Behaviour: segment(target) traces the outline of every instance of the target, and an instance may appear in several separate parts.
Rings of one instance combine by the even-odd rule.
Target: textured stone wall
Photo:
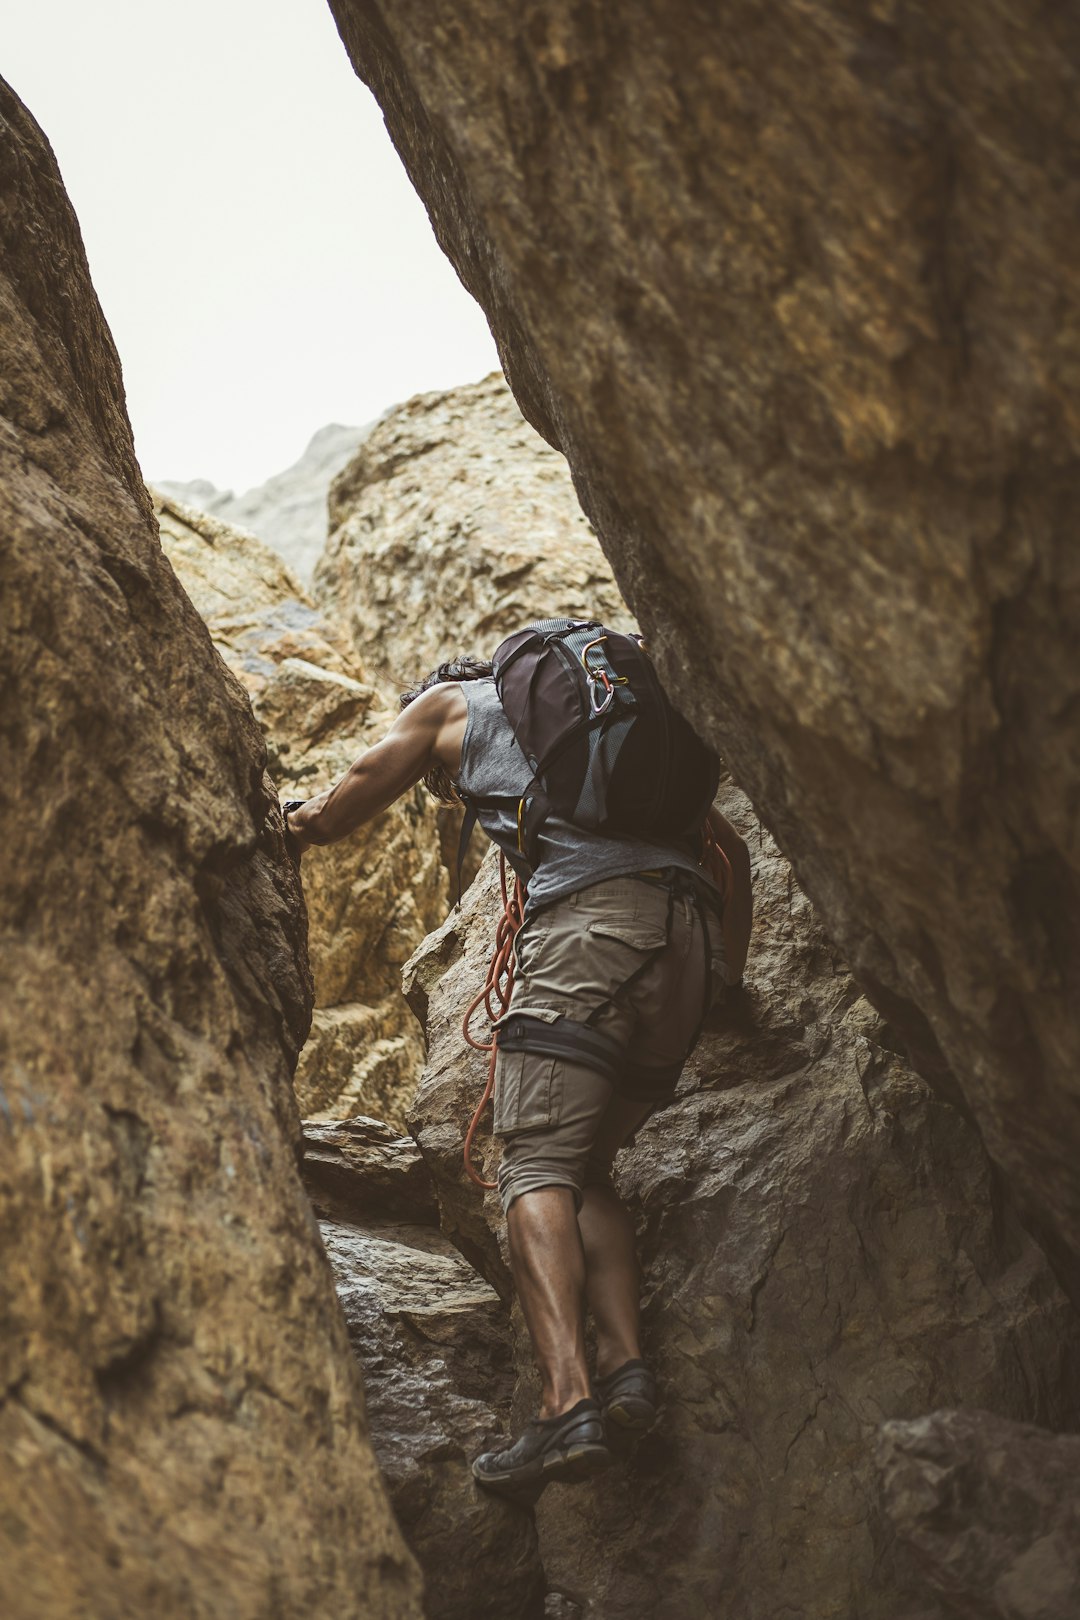
[[[884,1424],[878,1447],[883,1509],[920,1585],[938,1599],[948,1620],[1071,1620],[1080,1612],[1080,1434],[1054,1435],[983,1412],[941,1411],[912,1422]]]
[[[330,537],[316,570],[314,590],[328,617],[346,627],[365,666],[395,691],[410,686],[444,660],[463,653],[487,658],[505,635],[533,619],[551,614],[596,616],[620,630],[633,627],[607,562],[578,502],[565,460],[525,422],[503,378],[498,373],[475,385],[418,396],[386,414],[330,488]]]
[[[1080,613],[1072,533],[1080,492],[1080,172],[1076,164],[1080,39],[1070,12],[1029,1],[908,6],[823,0],[777,9],[747,1],[635,0],[617,8],[559,0],[508,8],[488,0],[331,0],[355,68],[372,88],[442,244],[489,317],[512,388],[529,421],[567,455],[582,502],[678,697],[729,759],[863,983],[900,1026],[927,1074],[950,1064],[986,1140],[1071,1286],[1080,1294],[1080,1026],[1076,820]]]
[[[418,788],[341,844],[307,853],[302,870],[316,1002],[311,1031],[300,1057],[294,1083],[302,1113],[312,1117],[343,1117],[356,1112],[373,1113],[402,1127],[424,1056],[421,1032],[400,995],[401,968],[426,932],[443,920],[450,904],[437,815],[423,788]],[[270,771],[282,798],[305,798],[332,784],[363,750],[383,736],[397,714],[397,705],[372,687],[345,631],[319,610],[271,548],[220,520],[157,496],[162,543],[185,588],[210,630],[216,647],[245,687],[268,742]]]
[[[391,1515],[365,1431],[362,1391],[324,1253],[297,1175],[299,1128],[289,1080],[312,1003],[300,890],[286,856],[263,744],[241,687],[226,671],[163,554],[134,456],[117,356],[91,286],[78,228],[47,141],[12,92],[0,82],[0,574],[0,779],[6,833],[0,899],[0,1608],[9,1620],[68,1620],[72,1615],[220,1620],[419,1616],[419,1578]]]

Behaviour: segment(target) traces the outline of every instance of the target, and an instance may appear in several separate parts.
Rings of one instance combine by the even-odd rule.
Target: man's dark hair
[[[461,682],[489,677],[493,674],[492,662],[469,657],[461,657],[441,664],[413,688],[400,694],[400,706],[403,710],[424,692],[436,685],[451,682]],[[456,805],[462,803],[444,766],[436,764],[431,767],[422,778],[424,784],[433,797],[443,804]]]

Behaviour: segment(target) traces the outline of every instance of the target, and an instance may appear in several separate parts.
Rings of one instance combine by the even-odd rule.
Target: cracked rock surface
[[[419,1575],[394,1522],[366,1433],[362,1391],[324,1253],[297,1171],[300,1130],[289,1079],[311,1012],[302,898],[285,850],[262,740],[241,687],[226,671],[162,552],[133,450],[117,356],[91,285],[78,228],[47,141],[11,90],[0,81],[0,308],[3,332],[0,404],[0,792],[4,797],[5,855],[0,872],[0,1605],[5,1620],[284,1619],[416,1620]]]
[[[1073,532],[1080,491],[1080,125],[1080,36],[1069,8],[959,0],[916,6],[809,0],[795,7],[687,0],[542,0],[523,9],[487,0],[331,0],[347,51],[375,95],[440,242],[487,315],[524,415],[568,459],[579,496],[676,697],[730,762],[858,976],[932,1077],[950,1066],[995,1160],[1080,1301],[1080,931],[1076,803],[1080,764],[1080,604]]]
[[[897,1580],[891,1531],[877,1512],[873,1442],[882,1421],[915,1419],[936,1406],[969,1402],[1015,1420],[1065,1426],[1080,1398],[1080,1340],[1074,1315],[1045,1258],[1009,1209],[974,1129],[914,1072],[832,948],[784,861],[740,794],[728,784],[720,801],[752,847],[757,910],[745,1007],[714,1013],[671,1108],[653,1117],[616,1163],[617,1182],[635,1215],[644,1270],[644,1346],[660,1378],[662,1418],[630,1464],[585,1487],[550,1487],[536,1509],[551,1613],[579,1611],[593,1620],[706,1620],[719,1613],[764,1620],[786,1613],[911,1620],[913,1611]],[[502,1293],[509,1294],[504,1228],[493,1193],[485,1199],[464,1179],[460,1142],[483,1081],[484,1058],[463,1049],[458,1028],[462,1009],[483,979],[498,893],[492,860],[455,915],[427,941],[405,972],[408,992],[427,1029],[430,1057],[409,1123],[436,1179],[444,1229]],[[523,1329],[518,1322],[518,1423],[533,1411],[537,1393]],[[496,1150],[487,1138],[483,1162],[491,1180]]]

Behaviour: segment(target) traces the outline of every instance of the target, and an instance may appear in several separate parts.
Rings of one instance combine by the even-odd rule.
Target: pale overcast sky
[[[499,364],[485,319],[440,251],[370,95],[352,70],[324,0],[187,0],[182,7],[144,0],[17,0],[0,11],[0,70],[50,139],[82,228],[93,280],[120,353],[137,448],[146,478],[206,479],[241,491],[295,461],[316,429],[330,421],[362,424],[414,392],[475,380]]]

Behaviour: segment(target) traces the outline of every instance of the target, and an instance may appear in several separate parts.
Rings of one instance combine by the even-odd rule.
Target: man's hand
[[[304,801],[290,800],[282,803],[282,809],[286,850],[290,858],[298,867],[305,845],[302,832],[291,824],[290,817],[296,812],[302,809]]]

